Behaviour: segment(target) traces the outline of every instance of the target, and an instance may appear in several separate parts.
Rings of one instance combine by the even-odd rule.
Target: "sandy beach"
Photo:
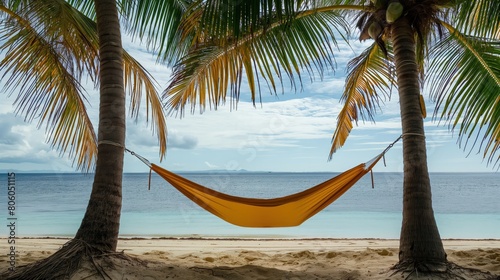
[[[391,275],[389,268],[398,261],[398,240],[373,239],[170,239],[154,238],[138,239],[120,239],[117,250],[143,261],[141,266],[129,264],[126,260],[117,264],[111,275],[112,279],[402,279],[402,275]],[[448,260],[461,266],[490,272],[493,279],[499,279],[500,271],[500,240],[443,240],[448,256]],[[36,261],[50,255],[69,240],[64,238],[25,238],[16,240],[17,266]],[[0,265],[2,271],[10,267],[4,253]],[[7,250],[7,240],[1,239],[3,250]],[[82,279],[88,276],[81,273],[73,279]]]

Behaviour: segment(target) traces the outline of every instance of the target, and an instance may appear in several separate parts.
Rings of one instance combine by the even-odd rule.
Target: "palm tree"
[[[34,1],[0,1],[2,50],[6,52],[5,57],[0,63],[0,69],[10,78],[6,88],[17,95],[17,112],[24,115],[28,121],[39,118],[39,125],[46,124],[49,141],[63,153],[68,152],[75,161],[77,167],[89,171],[95,166],[94,182],[86,214],[74,239],[48,259],[7,275],[12,279],[51,279],[70,275],[79,266],[80,260],[116,250],[118,236],[121,206],[121,194],[125,138],[126,86],[131,96],[131,116],[137,116],[140,104],[142,90],[146,93],[147,106],[158,135],[161,157],[166,153],[166,125],[161,103],[154,81],[143,67],[122,49],[119,12],[116,0],[95,1],[95,7],[90,1],[64,1],[60,0]],[[143,38],[159,31],[163,38],[173,37],[172,32],[168,32],[180,17],[183,2],[143,1],[121,1],[121,12],[129,15],[135,11],[135,21],[129,25],[131,31],[137,30],[136,37]],[[97,140],[86,110],[85,93],[80,81],[84,74],[90,75],[91,80],[100,87],[99,119]],[[145,21],[156,16],[160,18],[171,16],[171,21],[157,23],[160,27]],[[176,40],[170,39],[170,43],[162,44],[159,48],[169,53]],[[156,47],[156,40],[151,40],[150,44]],[[91,19],[95,15],[97,23]],[[175,58],[175,50],[171,55]]]
[[[114,252],[117,246],[121,208],[122,190],[123,160],[125,144],[125,97],[124,78],[129,70],[123,67],[123,52],[121,43],[120,18],[116,0],[95,1],[95,10],[98,34],[100,70],[99,74],[100,88],[100,102],[98,140],[98,151],[92,192],[86,212],[79,229],[74,239],[79,240],[102,252]],[[176,45],[175,32],[171,32],[177,25],[184,7],[181,1],[177,2],[171,1],[121,1],[122,13],[129,16],[135,14],[134,22],[129,25],[129,31],[134,32],[140,32],[136,35],[141,38],[148,37],[154,48],[163,49],[167,57],[175,57],[181,50],[180,45]],[[166,125],[163,118],[156,118],[162,121],[157,129],[160,136],[166,136]],[[135,94],[140,96],[141,86],[141,80],[132,80]],[[166,138],[160,138],[160,156],[164,157],[166,150]],[[169,42],[162,42],[159,46],[155,43],[154,32]],[[155,99],[154,111],[163,117],[163,111]],[[156,17],[160,18],[160,28],[149,21]],[[74,5],[81,6],[80,1],[75,1]],[[143,34],[144,30],[149,30],[149,34]],[[91,9],[90,5],[83,9]],[[133,112],[139,108],[132,108]]]
[[[67,153],[77,168],[87,172],[95,167],[97,148],[97,138],[86,110],[88,104],[85,90],[81,81],[86,74],[96,86],[99,84],[98,41],[95,21],[89,18],[63,0],[39,1],[30,1],[15,0],[0,2],[0,16],[3,20],[0,35],[2,39],[0,49],[5,55],[0,64],[0,68],[6,81],[4,91],[15,96],[16,113],[23,116],[28,123],[38,118],[39,127],[45,126],[48,140],[62,154]],[[137,118],[144,91],[148,108],[148,113],[157,132],[161,155],[165,154],[166,142],[165,119],[160,99],[156,90],[156,83],[149,73],[134,58],[124,51],[123,56],[127,89],[130,94],[130,113],[132,117]]]
[[[79,229],[75,237],[76,240],[83,240],[90,244],[94,244],[104,251],[116,251],[117,240],[119,229],[119,219],[121,211],[121,201],[122,195],[121,191],[123,168],[123,162],[125,142],[125,92],[123,74],[122,44],[120,26],[117,6],[115,0],[95,1],[96,18],[99,42],[99,54],[100,70],[99,74],[100,88],[99,120],[98,129],[98,151],[93,185],[88,207]]]
[[[435,116],[449,123],[452,129],[458,129],[460,142],[473,147],[477,143],[490,163],[498,164],[500,159],[500,105],[500,2],[494,0],[371,0],[371,2],[359,0],[263,1],[241,2],[206,0],[193,5],[183,20],[180,33],[192,46],[175,67],[171,83],[165,92],[170,113],[178,112],[182,115],[189,103],[191,110],[217,107],[224,103],[229,95],[231,102],[238,102],[243,75],[247,78],[254,103],[261,89],[259,81],[265,80],[271,92],[276,93],[276,88],[288,77],[293,88],[302,82],[301,73],[305,72],[313,78],[334,64],[333,57],[336,38],[348,39],[350,29],[359,28],[360,40],[373,40],[373,44],[348,64],[348,74],[342,99],[344,106],[338,116],[337,127],[333,135],[330,156],[344,144],[355,122],[360,118],[372,120],[379,107],[379,101],[389,94],[392,86],[398,89],[402,127],[404,174],[403,218],[400,241],[399,263],[395,268],[434,272],[447,271],[447,259],[432,210],[431,185],[428,173],[421,93],[425,82],[436,104]],[[468,139],[476,137],[472,144]]]

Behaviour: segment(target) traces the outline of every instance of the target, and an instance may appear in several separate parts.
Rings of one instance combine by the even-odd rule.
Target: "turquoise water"
[[[401,225],[402,193],[402,173],[375,173],[375,186],[373,190],[369,176],[364,177],[350,190],[330,206],[298,227],[289,228],[259,229],[234,226],[208,213],[190,201],[160,178],[153,175],[150,192],[148,190],[148,174],[124,174],[123,207],[120,232],[122,236],[173,237],[200,236],[221,237],[302,237],[347,238],[398,238]],[[75,174],[30,174],[16,173],[17,236],[72,236],[78,228],[87,204],[93,179],[91,175]],[[496,173],[433,173],[431,177],[433,192],[433,202],[440,233],[443,238],[500,238],[500,176]],[[333,177],[334,173],[244,173],[234,174],[212,173],[188,173],[183,175],[205,186],[234,195],[267,198],[287,195],[307,188]],[[1,204],[7,208],[7,174],[0,174]],[[7,211],[3,210],[1,218],[7,221]],[[5,227],[0,234],[7,236]]]

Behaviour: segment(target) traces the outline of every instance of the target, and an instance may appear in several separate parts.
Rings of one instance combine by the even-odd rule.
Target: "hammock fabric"
[[[150,168],[162,177],[183,194],[201,207],[224,220],[235,225],[246,227],[290,227],[299,225],[326,207],[342,195],[362,177],[371,170],[384,154],[384,152],[367,163],[361,164],[348,170],[329,180],[304,191],[294,194],[278,198],[268,199],[244,198],[221,193],[202,186],[164,169],[152,163]]]

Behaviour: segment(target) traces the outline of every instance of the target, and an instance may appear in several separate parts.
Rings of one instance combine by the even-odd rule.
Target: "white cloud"
[[[221,168],[217,165],[209,163],[211,162],[206,161],[204,162],[207,167],[211,169],[216,169]]]
[[[329,138],[334,128],[334,117],[340,106],[337,100],[321,98],[305,98],[292,100],[264,103],[262,107],[254,108],[251,103],[240,102],[238,110],[231,112],[222,108],[217,111],[208,111],[201,115],[189,115],[181,119],[169,119],[168,124],[174,134],[191,135],[197,138],[199,147],[214,149],[236,149],[247,146],[257,145],[261,148],[291,146],[304,139],[322,139]]]
[[[0,133],[0,149],[3,153],[0,153],[0,169],[6,169],[13,168],[17,169],[25,167],[37,169],[46,168],[51,165],[46,163],[58,162],[58,166],[68,167],[72,164],[65,158],[60,158],[59,153],[47,144],[45,140],[46,138],[43,130],[38,130],[35,124],[25,123],[21,117],[17,117],[11,112],[6,114],[0,114],[0,129],[2,133]]]
[[[198,142],[198,138],[190,135],[184,135],[174,134],[171,132],[168,137],[168,148],[188,149],[192,149],[196,147]]]

